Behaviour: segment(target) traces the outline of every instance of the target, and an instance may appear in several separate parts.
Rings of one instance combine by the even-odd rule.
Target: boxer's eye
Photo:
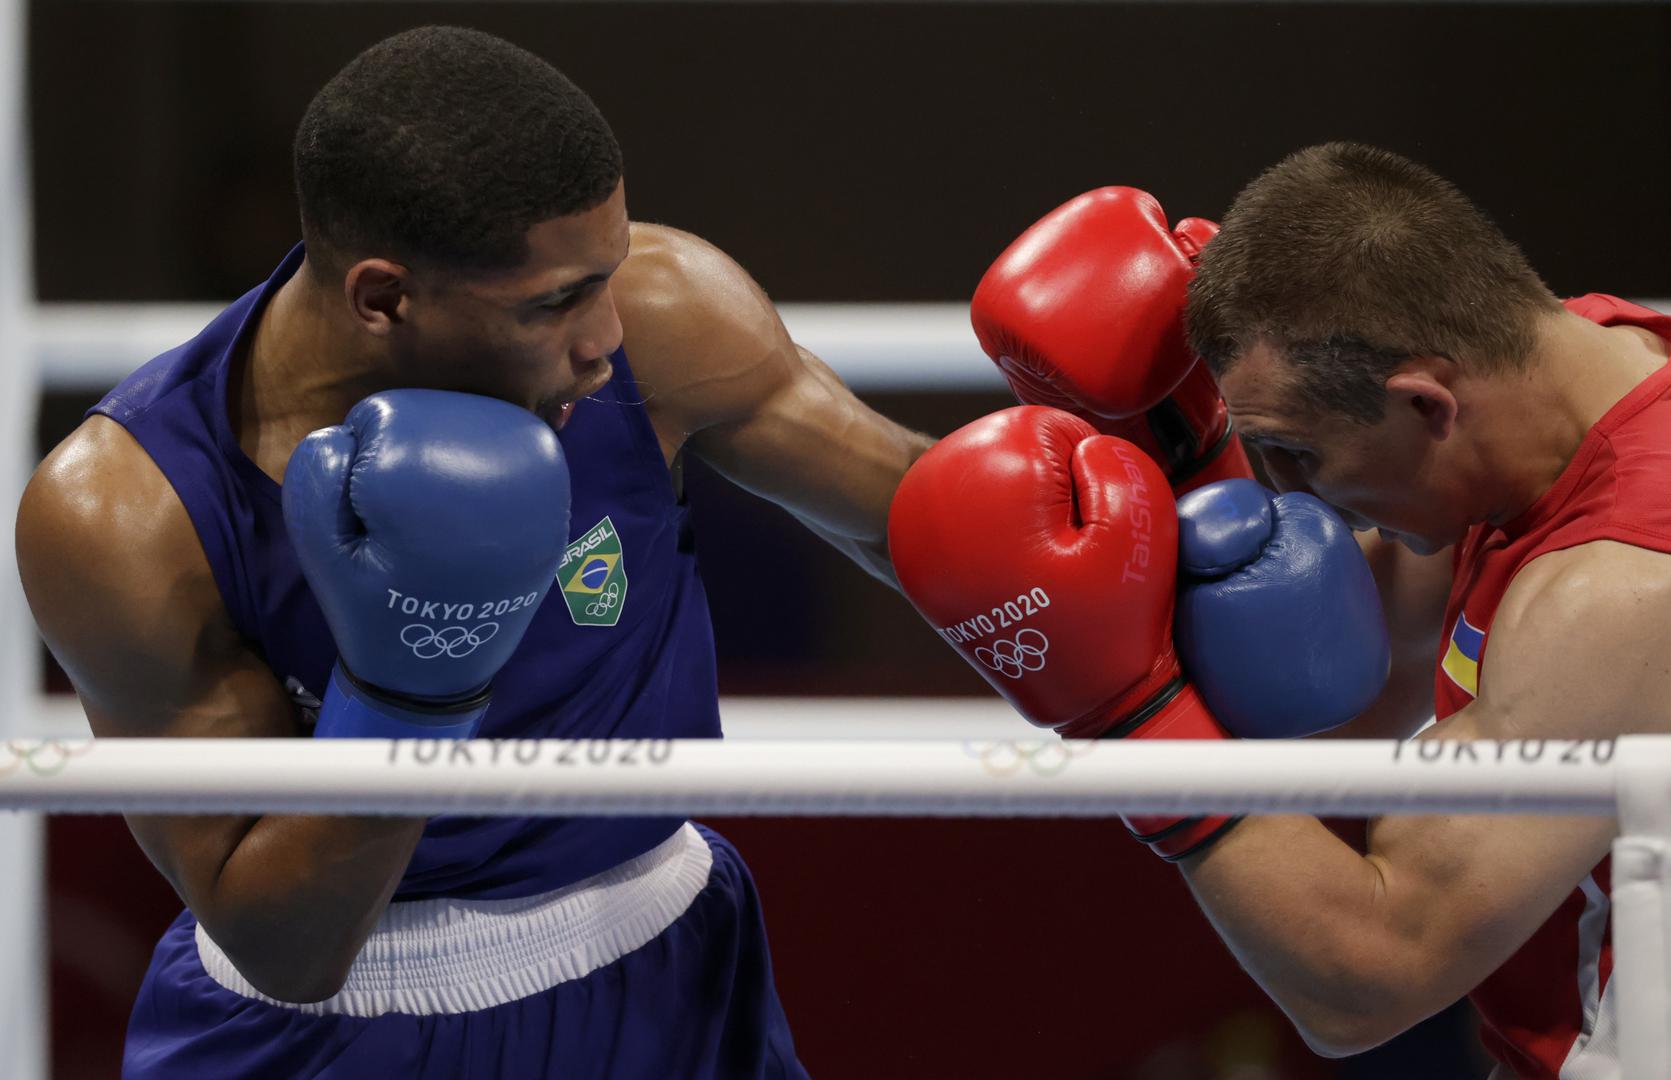
[[[541,311],[559,313],[569,311],[597,294],[604,286],[601,280],[579,287],[568,293],[559,299],[539,305]]]
[[[1302,472],[1309,472],[1316,466],[1317,457],[1311,451],[1282,446],[1266,446],[1263,451],[1268,463],[1281,467],[1291,467]]]

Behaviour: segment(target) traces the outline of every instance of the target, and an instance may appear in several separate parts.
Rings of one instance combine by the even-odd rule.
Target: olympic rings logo
[[[1094,743],[1080,740],[1046,740],[1022,742],[1007,740],[990,742],[964,742],[965,753],[979,760],[985,771],[992,776],[1010,776],[1025,769],[1041,776],[1054,776],[1065,770],[1072,759],[1090,752],[1094,747]]]
[[[1042,670],[1046,664],[1045,655],[1049,646],[1047,636],[1035,629],[1024,629],[1017,634],[1013,640],[999,640],[991,648],[981,647],[976,649],[976,658],[985,666],[1011,679],[1020,679],[1025,672]]]
[[[585,612],[588,616],[599,618],[606,616],[620,601],[620,589],[618,581],[612,581],[603,593],[599,594],[597,599],[586,606]]]
[[[93,746],[92,740],[79,740],[68,742],[52,739],[39,742],[9,741],[4,744],[4,753],[0,755],[0,780],[24,769],[39,777],[51,777],[63,772],[71,759],[87,753]]]
[[[461,626],[449,626],[438,630],[423,623],[408,624],[401,632],[400,639],[419,659],[435,659],[444,655],[455,659],[469,655],[496,635],[499,623],[487,622],[472,629]]]

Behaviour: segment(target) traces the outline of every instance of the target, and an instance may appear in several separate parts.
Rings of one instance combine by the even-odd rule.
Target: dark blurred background
[[[963,301],[991,258],[1034,218],[1082,189],[1117,182],[1151,189],[1174,216],[1216,216],[1258,170],[1304,144],[1342,137],[1377,143],[1424,161],[1457,182],[1520,242],[1557,291],[1671,297],[1671,9],[1663,5],[1264,3],[88,3],[35,0],[29,25],[37,284],[41,301],[227,301],[263,279],[297,236],[288,162],[290,132],[310,96],[343,62],[381,36],[425,22],[456,23],[498,33],[549,58],[594,95],[625,146],[633,216],[699,232],[738,258],[780,302]],[[1453,1010],[1382,1051],[1343,1063],[1314,1059],[1216,940],[1175,875],[1105,822],[753,821],[721,822],[750,859],[763,887],[783,997],[813,1075],[1108,1078],[1461,1077],[1482,1075],[1465,1009]],[[904,604],[767,506],[696,469],[688,482],[718,639],[724,694],[983,695],[986,689]],[[58,1080],[114,1076],[127,1010],[154,939],[178,905],[115,819],[52,819],[53,1058]],[[936,435],[1007,403],[1003,396],[937,387],[861,393],[887,415]],[[41,446],[55,444],[106,386],[56,386],[42,399]]]

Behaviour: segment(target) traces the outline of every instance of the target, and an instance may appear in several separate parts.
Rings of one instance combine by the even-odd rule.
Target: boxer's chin
[[[1384,529],[1377,529],[1383,540],[1400,543],[1407,549],[1417,556],[1427,556],[1435,554],[1445,548],[1447,544],[1433,541],[1413,534],[1397,532],[1390,532]]]

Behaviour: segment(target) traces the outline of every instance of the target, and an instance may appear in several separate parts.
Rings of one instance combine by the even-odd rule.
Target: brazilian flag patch
[[[566,549],[557,573],[557,581],[574,623],[581,626],[615,626],[621,617],[627,593],[628,583],[620,538],[610,518],[606,516]]]

